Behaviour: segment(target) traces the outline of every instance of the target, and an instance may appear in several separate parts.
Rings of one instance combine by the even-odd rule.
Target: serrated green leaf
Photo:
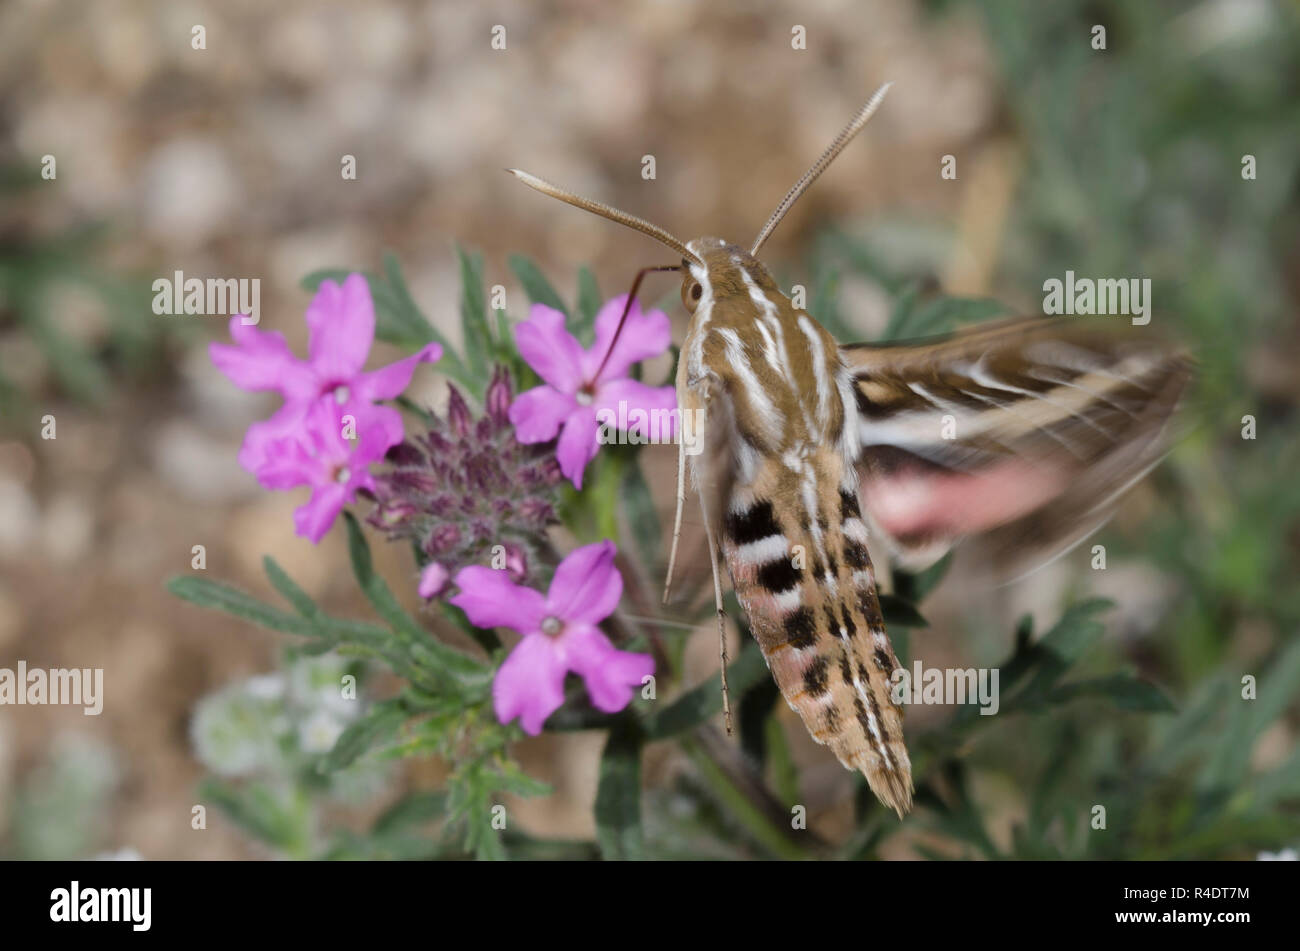
[[[644,842],[641,824],[641,780],[640,763],[642,737],[631,718],[620,720],[610,732],[601,760],[595,808],[596,834],[602,857],[608,860],[638,860],[644,858]]]

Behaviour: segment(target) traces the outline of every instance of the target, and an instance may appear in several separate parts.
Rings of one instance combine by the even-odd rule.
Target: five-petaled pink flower
[[[295,358],[281,333],[257,331],[238,314],[229,322],[233,345],[212,342],[208,351],[215,365],[238,386],[247,390],[276,390],[286,402],[270,419],[249,426],[238,459],[266,488],[283,489],[309,484],[313,489],[310,501],[295,512],[296,532],[317,543],[358,488],[374,489],[367,468],[403,439],[402,417],[394,408],[377,405],[376,401],[396,397],[407,387],[418,363],[438,361],[442,349],[432,342],[411,356],[369,373],[362,371],[374,341],[375,315],[368,284],[362,274],[350,274],[341,285],[329,280],[322,282],[305,315],[310,331],[308,360]]]
[[[675,424],[676,397],[673,386],[652,387],[627,377],[632,364],[662,354],[670,344],[671,330],[668,315],[656,310],[644,314],[635,300],[616,344],[614,338],[627,295],[609,300],[596,315],[594,347],[587,351],[565,328],[564,315],[540,303],[532,306],[529,320],[519,325],[515,334],[520,354],[545,383],[519,395],[511,405],[509,417],[520,443],[548,442],[559,433],[557,455],[562,473],[580,489],[585,468],[597,453],[600,429],[597,414],[610,421],[610,428],[620,428],[638,410],[648,419],[657,412],[664,421],[663,438],[670,438]]]
[[[313,489],[309,501],[294,511],[296,533],[317,544],[331,526],[346,503],[352,501],[358,488],[374,491],[374,482],[367,467],[385,456],[387,437],[381,428],[374,427],[360,431],[355,447],[343,435],[349,426],[341,421],[338,409],[330,400],[317,400],[310,405],[303,420],[302,431],[267,443],[265,458],[257,474],[262,485],[270,489],[289,489],[305,485]]]
[[[655,670],[652,656],[618,651],[596,625],[615,609],[622,592],[622,578],[614,566],[615,546],[609,540],[577,548],[559,563],[547,594],[513,584],[506,571],[477,566],[464,567],[454,579],[461,592],[447,600],[463,609],[472,623],[482,628],[509,627],[524,636],[497,672],[492,689],[496,715],[503,724],[519,717],[524,730],[533,736],[539,733],[545,720],[564,703],[564,676],[571,670],[583,678],[594,707],[605,712],[618,712],[630,702],[635,688]]]
[[[403,440],[402,418],[396,409],[376,405],[375,401],[397,397],[407,386],[418,363],[440,360],[443,350],[434,342],[409,357],[368,373],[362,371],[374,341],[375,315],[368,284],[363,274],[350,274],[341,286],[330,279],[322,282],[305,315],[310,332],[308,360],[296,359],[280,332],[262,332],[244,323],[243,316],[231,317],[230,330],[234,345],[211,343],[208,351],[215,365],[238,386],[249,391],[276,390],[286,399],[284,405],[269,419],[249,427],[238,460],[250,472],[257,474],[267,460],[268,447],[299,431],[313,402],[326,398],[339,406],[339,414],[353,416],[358,437],[377,429],[374,438],[388,448]]]

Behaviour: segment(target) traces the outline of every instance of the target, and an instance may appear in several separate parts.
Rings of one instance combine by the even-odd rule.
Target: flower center
[[[541,624],[541,632],[553,638],[562,632],[564,626],[563,622],[560,618],[553,616],[549,616],[544,618]]]
[[[594,395],[589,386],[585,386],[581,389],[579,389],[575,395],[575,399],[578,404],[584,406],[591,405],[594,399]]]
[[[347,402],[350,397],[350,391],[348,386],[344,384],[338,384],[333,391],[333,395],[335,400],[338,405],[342,405]]]
[[[345,484],[350,481],[350,469],[346,466],[340,466],[335,471],[333,480],[340,484]]]

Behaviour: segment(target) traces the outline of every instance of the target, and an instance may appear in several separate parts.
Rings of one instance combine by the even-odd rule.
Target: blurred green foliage
[[[92,223],[69,228],[48,236],[34,236],[17,215],[0,217],[0,334],[20,336],[32,342],[46,361],[57,393],[83,402],[100,401],[122,380],[155,375],[166,365],[160,359],[166,324],[152,313],[147,281],[115,273],[98,262],[111,234],[105,225]],[[57,182],[44,182],[34,170],[0,166],[0,201],[17,208],[40,188],[57,188]],[[58,311],[70,290],[82,294],[104,317],[103,332],[86,337],[68,332],[66,316]],[[0,419],[18,415],[42,394],[5,376],[0,363]]]

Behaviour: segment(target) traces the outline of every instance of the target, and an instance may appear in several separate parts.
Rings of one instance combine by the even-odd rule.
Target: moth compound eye
[[[683,282],[681,293],[683,303],[690,314],[694,312],[699,301],[702,297],[703,291],[701,284],[693,280],[688,280]]]

